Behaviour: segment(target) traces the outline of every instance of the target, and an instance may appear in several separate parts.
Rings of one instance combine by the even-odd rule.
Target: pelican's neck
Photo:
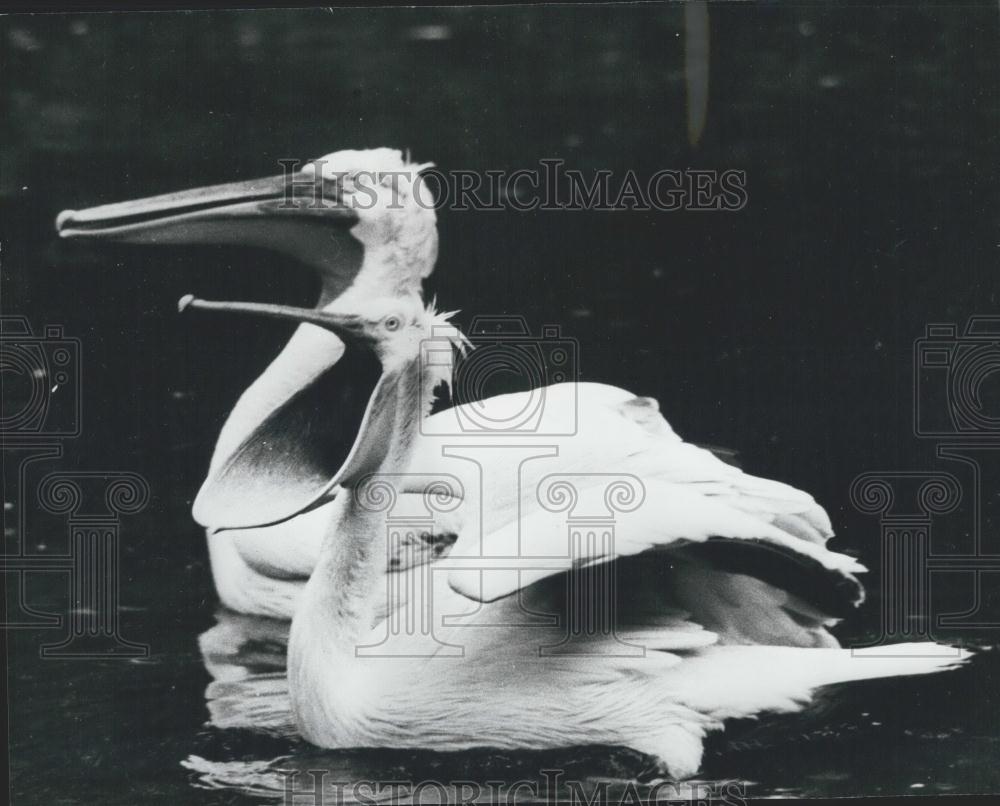
[[[330,744],[323,732],[338,721],[337,715],[358,706],[352,694],[364,683],[360,673],[352,674],[357,668],[356,647],[369,642],[368,635],[385,603],[386,589],[384,578],[387,562],[387,511],[370,505],[362,491],[349,486],[336,496],[333,517],[324,538],[318,561],[294,616],[289,643],[288,667],[290,692],[299,725],[307,739]],[[363,454],[381,462],[354,480],[362,483],[373,471],[377,477],[405,472],[420,422],[420,361],[414,361],[397,370],[388,370],[373,401],[373,411],[382,411],[385,415],[371,420],[359,440],[358,450],[379,452]],[[388,481],[398,484],[399,476]]]
[[[370,629],[371,624],[368,614],[360,612],[356,604],[371,598],[373,579],[381,578],[385,568],[386,511],[365,504],[364,492],[354,485],[379,477],[389,478],[390,483],[398,484],[398,477],[406,471],[419,425],[421,404],[419,363],[414,361],[397,370],[389,370],[380,384],[373,406],[373,414],[364,434],[359,435],[357,452],[363,456],[362,462],[373,463],[347,486],[337,498],[341,502],[326,532],[316,568],[309,582],[312,606],[324,609],[327,622],[339,621],[338,634]],[[384,416],[376,416],[374,412],[385,412]]]

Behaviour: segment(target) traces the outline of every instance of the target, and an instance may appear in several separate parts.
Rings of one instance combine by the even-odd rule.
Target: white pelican
[[[572,563],[484,586],[457,565],[444,582],[411,566],[404,571],[409,596],[394,597],[400,586],[385,589],[388,513],[377,504],[376,485],[404,474],[440,472],[437,460],[423,467],[415,450],[422,397],[430,380],[417,355],[443,319],[410,298],[334,302],[321,311],[262,304],[212,303],[186,298],[181,305],[249,312],[316,324],[338,334],[353,349],[373,352],[383,369],[346,462],[328,482],[344,488],[327,510],[330,517],[317,563],[291,623],[287,679],[296,723],[304,738],[323,747],[383,747],[458,750],[481,747],[538,749],[593,744],[624,745],[654,757],[657,770],[682,779],[700,767],[703,736],[730,718],[802,708],[816,687],[858,679],[935,671],[956,665],[962,654],[931,656],[931,644],[900,645],[894,658],[842,650],[826,629],[831,620],[825,605],[840,599],[855,603],[861,591],[853,572],[863,570],[852,558],[828,551],[797,518],[787,527],[768,512],[746,504],[737,488],[706,472],[683,473],[683,468],[710,468],[717,459],[684,443],[666,428],[644,435],[685,457],[674,476],[646,477],[644,502],[617,517],[614,555],[603,554],[592,540]],[[573,653],[539,651],[558,646],[573,615],[570,594],[597,568],[625,580],[609,605],[614,608],[615,631],[582,631]],[[544,510],[521,519],[524,542],[548,548],[537,556],[566,554],[566,533],[559,516]],[[420,631],[398,631],[392,652],[386,644],[387,624],[417,624],[430,611],[437,650],[429,654]],[[462,531],[448,559],[478,554],[478,540]],[[558,615],[560,621],[525,623],[525,611]],[[577,489],[580,499],[604,495],[600,487]],[[481,545],[500,543],[504,534],[489,534]]]

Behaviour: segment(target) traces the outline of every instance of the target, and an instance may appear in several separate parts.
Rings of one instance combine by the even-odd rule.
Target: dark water
[[[5,552],[43,556],[67,551],[67,521],[39,511],[34,485],[50,470],[139,472],[152,491],[146,508],[121,520],[121,634],[150,648],[149,658],[108,660],[41,659],[38,647],[61,640],[60,628],[7,632],[11,762],[15,803],[237,802],[281,793],[281,770],[325,769],[338,781],[538,779],[542,768],[565,768],[568,779],[628,782],[643,771],[643,760],[608,748],[539,755],[318,753],[287,734],[280,720],[282,626],[217,612],[202,534],[188,515],[216,434],[234,399],[284,340],[284,328],[240,321],[177,320],[173,307],[180,294],[311,303],[313,279],[288,260],[234,247],[147,250],[58,242],[51,224],[58,210],[276,172],[278,158],[313,157],[339,148],[396,145],[447,169],[512,170],[555,157],[580,170],[741,169],[747,174],[748,203],[740,212],[440,212],[441,257],[430,285],[448,309],[524,316],[536,326],[554,321],[579,342],[581,375],[657,397],[667,417],[686,438],[737,448],[746,469],[809,489],[829,509],[842,547],[881,567],[879,520],[851,506],[850,483],[868,471],[951,472],[964,494],[956,510],[932,519],[934,555],[995,553],[999,479],[989,421],[978,438],[975,465],[937,456],[941,440],[915,436],[913,346],[928,324],[998,314],[1000,114],[1000,12],[995,5],[928,7],[717,6],[711,8],[711,82],[706,129],[697,148],[688,145],[684,94],[682,9],[672,7],[342,11],[23,17],[0,21],[4,144],[0,166],[3,310],[80,338],[81,434],[56,441],[64,452],[18,475],[18,452],[5,449]],[[1000,670],[994,653],[984,652],[963,670],[934,677],[871,682],[832,692],[809,714],[735,725],[710,741],[701,778],[749,782],[751,795],[986,793],[1000,789]],[[933,575],[930,631],[936,639],[992,648],[1000,618],[998,575],[951,569]],[[66,574],[31,573],[22,589],[8,585],[6,615],[68,610]],[[838,629],[846,644],[879,636],[882,587],[873,573],[869,602]],[[277,721],[271,729],[238,727],[250,702]],[[934,375],[916,393],[941,406],[943,380]],[[988,380],[979,402],[996,417],[998,388]]]

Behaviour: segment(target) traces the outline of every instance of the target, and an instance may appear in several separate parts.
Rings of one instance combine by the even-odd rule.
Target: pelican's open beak
[[[211,528],[233,528],[283,520],[299,500],[288,491],[298,480],[298,491],[327,482],[356,435],[344,417],[320,415],[366,404],[372,386],[355,367],[336,368],[344,353],[344,344],[331,329],[302,323],[281,352],[238,400],[221,431],[195,513],[196,520]],[[346,202],[341,184],[302,170],[285,175],[219,185],[61,213],[55,223],[61,238],[95,239],[136,244],[250,246],[282,253],[318,273],[322,285],[317,306],[324,306],[350,288],[361,269],[365,250],[350,232],[359,217]],[[254,440],[264,440],[258,448],[251,446]]]
[[[344,203],[340,186],[335,182],[303,172],[207,187],[85,209],[62,211],[55,221],[60,237],[100,239],[137,244],[191,245],[196,244],[225,244],[266,248],[286,254],[319,271],[323,281],[323,295],[327,301],[336,297],[351,283],[361,266],[361,245],[345,234],[358,220],[357,213]]]
[[[217,301],[204,300],[189,294],[182,297],[178,302],[178,311],[183,312],[189,309],[209,311],[243,313],[281,320],[312,324],[330,330],[346,342],[370,342],[371,338],[364,325],[364,320],[359,316],[284,305],[265,303]]]
[[[299,326],[281,352],[240,397],[223,426],[193,515],[200,523],[212,529],[251,527],[288,519],[315,490],[326,490],[357,435],[355,411],[367,403],[382,369],[368,350],[347,350],[335,330],[300,317]],[[397,272],[368,273],[360,278],[365,255],[361,241],[353,236],[358,218],[340,182],[315,177],[326,175],[310,166],[288,175],[215,186],[59,214],[56,224],[61,238],[97,239],[138,244],[223,244],[263,248],[289,256],[317,272],[322,283],[317,308],[324,307],[350,290],[363,290],[365,296],[419,294],[419,281],[408,277],[404,266]],[[397,151],[371,153],[376,165],[392,156],[391,165],[405,165]]]
[[[327,370],[302,387],[297,396],[262,419],[243,439],[225,451],[218,451],[195,502],[193,512],[197,522],[217,528],[244,528],[268,525],[289,519],[330,499],[336,488],[378,467],[394,417],[394,394],[371,347],[371,340],[360,317],[326,311],[260,303],[212,302],[186,296],[179,301],[179,309],[244,313],[301,323],[296,339],[304,334],[336,335],[345,345],[358,344],[366,349],[348,350],[346,358],[329,366]]]

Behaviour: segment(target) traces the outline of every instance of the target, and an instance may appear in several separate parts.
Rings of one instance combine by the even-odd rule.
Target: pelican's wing
[[[633,511],[610,513],[606,502],[607,484],[597,477],[591,486],[576,485],[570,513],[540,508],[521,516],[479,541],[463,534],[451,554],[451,559],[466,558],[471,570],[452,570],[448,581],[459,592],[474,599],[493,601],[545,577],[585,565],[633,555],[655,548],[674,548],[719,538],[766,545],[812,562],[829,571],[848,576],[866,570],[854,558],[829,551],[819,543],[805,540],[758,515],[732,505],[724,495],[705,494],[698,484],[689,485],[652,478],[642,480],[643,500]],[[573,517],[587,519],[592,534],[585,539],[572,539]],[[594,514],[599,517],[613,515],[601,529],[608,537],[595,537]]]
[[[523,585],[580,564],[636,554],[644,550],[718,537],[767,543],[839,573],[850,574],[864,569],[852,559],[826,550],[824,544],[833,534],[828,516],[809,494],[783,483],[751,476],[704,448],[684,442],[661,415],[656,401],[615,387],[590,383],[553,385],[543,390],[541,418],[534,434],[518,434],[517,447],[551,447],[549,455],[525,462],[525,452],[510,450],[511,434],[488,443],[489,432],[470,433],[463,417],[480,422],[507,423],[526,407],[528,394],[503,395],[480,402],[475,412],[461,407],[429,417],[410,469],[425,472],[442,467],[462,477],[467,494],[479,483],[468,469],[489,461],[490,478],[483,474],[482,504],[484,515],[482,538],[471,528],[463,529],[451,557],[498,558],[480,589],[476,571],[452,571],[455,589],[489,601],[509,594]],[[603,497],[613,475],[629,479],[641,488],[642,504],[633,511],[614,514],[616,544],[613,549],[591,547],[592,553],[574,557],[567,544],[567,513],[545,510],[546,484],[562,476],[575,491],[574,516],[611,516]],[[442,457],[462,451],[477,462],[444,461]],[[504,558],[516,558],[520,571],[498,569]],[[537,569],[527,568],[533,558],[539,560]]]
[[[782,482],[752,476],[721,460],[709,451],[681,441],[659,456],[658,466],[652,469],[653,477],[659,480],[682,485],[736,509],[766,521],[779,529],[800,539],[822,545],[833,536],[832,525],[826,512],[809,494]]]
[[[616,408],[622,417],[639,426],[651,436],[657,438],[643,454],[641,461],[633,462],[629,472],[691,487],[704,495],[723,501],[730,506],[760,518],[801,539],[822,544],[834,535],[827,512],[808,493],[781,482],[749,475],[726,459],[731,459],[732,453],[687,443],[678,437],[661,414],[656,400],[648,397],[633,397],[619,403]]]

